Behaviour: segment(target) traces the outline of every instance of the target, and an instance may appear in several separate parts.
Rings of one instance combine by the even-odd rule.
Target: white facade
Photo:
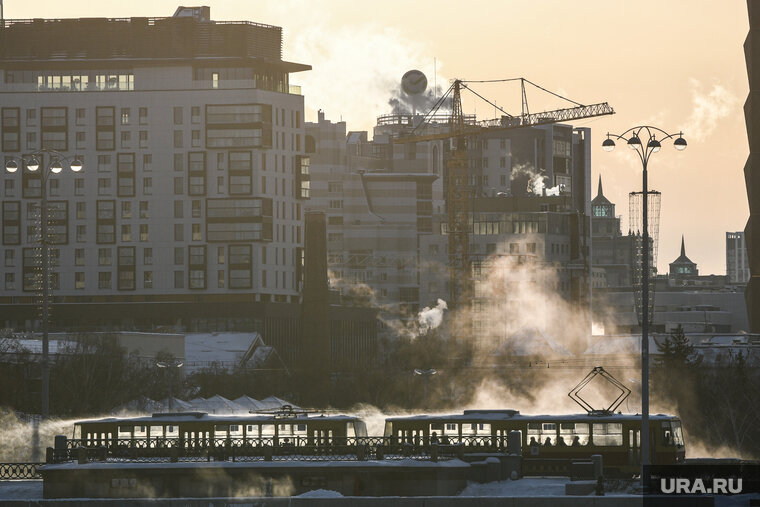
[[[81,173],[72,173],[65,162],[62,173],[48,177],[47,195],[56,223],[52,224],[53,296],[74,302],[89,302],[91,298],[116,297],[118,301],[188,301],[187,296],[244,296],[253,301],[297,302],[303,234],[301,167],[308,164],[304,149],[304,100],[299,88],[288,86],[288,72],[309,69],[303,65],[274,61],[265,73],[256,59],[221,54],[216,57],[195,57],[164,61],[126,57],[119,60],[78,61],[74,58],[53,62],[31,58],[20,67],[9,61],[0,62],[0,92],[2,96],[2,155],[5,161],[27,159],[36,151],[47,147],[85,162]],[[38,283],[33,274],[39,261],[39,183],[24,167],[13,174],[3,171],[3,295],[8,303],[35,294]],[[53,159],[45,155],[41,168],[46,168]],[[279,29],[261,24],[262,30]]]

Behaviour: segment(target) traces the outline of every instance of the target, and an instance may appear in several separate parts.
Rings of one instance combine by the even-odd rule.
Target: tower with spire
[[[685,249],[685,240],[682,234],[682,239],[680,256],[676,260],[669,264],[669,276],[674,279],[678,280],[679,279],[689,278],[698,276],[698,271],[697,264],[692,261],[686,256]]]
[[[592,261],[595,274],[595,281],[600,275],[604,279],[602,283],[595,284],[595,288],[631,287],[631,264],[632,248],[631,237],[622,235],[621,230],[621,218],[615,215],[615,204],[604,196],[601,175],[598,182],[598,193],[591,202],[592,252]]]

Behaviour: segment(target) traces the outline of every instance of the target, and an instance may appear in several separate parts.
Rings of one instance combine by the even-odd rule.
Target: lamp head
[[[613,139],[612,141],[609,137],[603,141],[602,146],[604,150],[605,151],[609,152],[613,151],[615,147],[615,143]]]
[[[27,169],[32,172],[38,171],[39,167],[39,162],[35,157],[31,157],[33,158],[27,163]]]
[[[641,147],[641,141],[635,133],[628,141],[627,143],[629,148],[636,150],[637,149]]]
[[[79,172],[83,169],[83,165],[82,161],[78,158],[77,158],[71,163],[70,167],[73,172]]]
[[[51,164],[50,169],[52,173],[57,174],[61,172],[63,168],[59,160],[56,160]]]
[[[15,173],[18,169],[18,164],[15,160],[11,159],[11,160],[7,161],[5,167],[6,171],[9,173]]]
[[[648,148],[652,150],[652,152],[656,153],[656,152],[660,151],[661,147],[661,143],[653,137],[648,143]]]
[[[674,142],[674,146],[677,150],[682,151],[687,147],[687,143],[685,139],[684,139],[681,134]]]

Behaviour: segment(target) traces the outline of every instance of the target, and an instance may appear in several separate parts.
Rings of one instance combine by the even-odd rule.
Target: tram
[[[358,417],[347,415],[315,415],[286,408],[273,413],[254,413],[247,415],[215,415],[202,412],[158,413],[151,416],[124,418],[108,418],[75,422],[73,438],[78,439],[87,447],[125,447],[140,448],[177,447],[187,449],[212,447],[221,445],[246,446],[310,446],[331,445],[337,441],[344,442],[351,437],[367,437],[366,424]]]
[[[602,412],[570,415],[524,415],[515,410],[465,410],[462,414],[444,415],[417,415],[405,417],[394,417],[386,419],[385,436],[395,443],[405,443],[415,445],[428,445],[432,443],[462,445],[476,453],[480,449],[506,450],[508,433],[515,431],[520,433],[523,458],[570,459],[588,458],[595,454],[602,454],[605,468],[617,469],[621,472],[636,472],[640,466],[641,415]],[[685,457],[685,446],[680,419],[674,416],[659,414],[650,416],[650,444],[651,464],[672,464],[684,462]]]

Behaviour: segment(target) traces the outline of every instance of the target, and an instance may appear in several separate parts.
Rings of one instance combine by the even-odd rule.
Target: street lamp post
[[[174,402],[172,390],[173,380],[173,367],[178,369],[183,366],[183,362],[175,361],[161,361],[156,363],[156,366],[160,368],[167,368],[168,384],[168,411],[173,413],[174,407]]]
[[[642,468],[641,479],[644,492],[648,490],[649,483],[648,476],[648,465],[650,465],[649,418],[649,284],[650,273],[648,217],[648,177],[647,170],[650,157],[661,149],[661,142],[678,136],[673,142],[674,147],[680,151],[686,149],[687,143],[680,132],[676,134],[670,134],[656,127],[648,126],[638,126],[629,129],[618,135],[607,132],[607,138],[603,141],[602,146],[605,151],[612,151],[615,147],[615,139],[625,141],[629,147],[637,153],[642,163],[642,229],[642,259],[641,263],[642,279],[641,326],[642,333],[641,350],[641,388],[642,410],[641,445],[641,464]],[[646,138],[646,147],[642,143],[642,137]]]
[[[47,418],[49,414],[49,339],[48,335],[49,325],[49,295],[50,291],[49,268],[48,215],[47,202],[47,183],[51,174],[58,174],[62,172],[63,168],[62,162],[69,162],[70,170],[78,174],[83,168],[82,162],[76,157],[68,157],[55,150],[43,148],[30,154],[30,158],[17,157],[23,167],[24,163],[27,170],[33,173],[40,171],[41,178],[40,193],[40,218],[42,265],[42,359],[42,397],[41,410],[43,418]],[[6,163],[5,168],[8,173],[14,173],[20,168],[16,158],[10,158]],[[50,162],[46,167],[44,163],[44,155],[49,156]]]

